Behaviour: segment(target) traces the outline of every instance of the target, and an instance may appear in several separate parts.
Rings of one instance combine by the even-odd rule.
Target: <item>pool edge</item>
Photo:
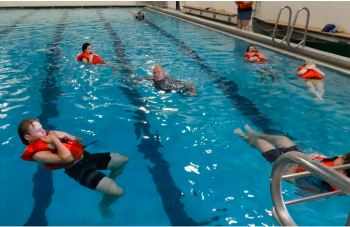
[[[309,47],[299,48],[294,48],[298,45],[294,44],[291,44],[292,48],[285,44],[278,43],[274,43],[271,38],[263,35],[238,29],[231,26],[208,20],[192,16],[179,11],[169,9],[165,9],[152,6],[146,4],[146,8],[161,13],[198,25],[233,37],[239,39],[271,49],[303,60],[309,59],[316,60],[318,64],[346,74],[346,76],[350,77],[350,59],[345,57],[322,51],[314,49]],[[274,39],[278,42],[282,40]]]

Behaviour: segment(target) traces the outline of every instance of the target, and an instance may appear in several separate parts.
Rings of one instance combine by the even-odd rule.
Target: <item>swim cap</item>
[[[316,64],[316,62],[312,60],[308,59],[307,61],[306,59],[305,65],[310,64]]]

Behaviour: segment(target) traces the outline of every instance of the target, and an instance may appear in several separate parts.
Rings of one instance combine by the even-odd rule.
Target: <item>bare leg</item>
[[[118,153],[110,153],[111,159],[108,164],[107,168],[111,170],[109,177],[105,177],[100,181],[95,190],[104,193],[102,200],[98,205],[101,213],[104,218],[114,218],[114,213],[109,206],[116,202],[118,198],[124,195],[124,190],[117,185],[114,180],[118,176],[122,173],[125,165],[129,162],[129,158]]]
[[[283,137],[285,136],[269,136],[262,133],[259,133],[254,131],[247,125],[245,126],[246,130],[248,127],[248,134],[246,135],[243,134],[242,130],[238,128],[239,129],[234,130],[234,133],[241,137],[243,139],[252,147],[258,149],[262,154],[275,148],[273,145],[266,140],[260,139],[255,138],[258,137],[265,137],[266,139],[273,140],[280,140],[277,138],[273,138],[276,137]],[[291,174],[296,173],[298,166],[299,165],[290,165],[291,166],[285,170],[284,174]],[[295,183],[295,179],[291,179],[293,180],[287,180],[291,183]],[[289,139],[285,137],[285,138],[289,140],[292,143]]]
[[[270,150],[275,149],[275,148],[273,145],[266,141],[261,139],[257,139],[257,138],[251,135],[247,135],[243,134],[242,130],[238,128],[234,130],[234,133],[239,136],[243,139],[253,148],[260,149],[258,150],[262,153],[264,153]]]
[[[265,71],[261,71],[260,77],[261,79],[260,84],[265,78],[266,80],[266,72]]]
[[[270,78],[271,77],[274,79],[275,76],[279,77],[277,78],[280,79],[280,77],[278,73],[273,69],[270,69],[268,70],[270,74]]]
[[[237,20],[237,27],[238,29],[242,29],[243,27],[243,25],[242,20]]]
[[[109,66],[114,68],[113,69],[112,75],[116,77],[118,77],[117,71],[119,66],[119,64],[117,63],[109,62],[105,62],[103,65]]]
[[[316,90],[313,83],[311,81],[307,80],[306,79],[305,83],[307,86],[309,91],[314,94],[317,98],[317,100],[322,101],[323,101],[322,97],[320,95]]]
[[[129,157],[121,155],[118,153],[110,153],[111,159],[109,163],[108,164],[107,169],[111,170],[111,174],[115,171],[121,169],[123,169],[125,165],[129,162]]]
[[[249,20],[242,20],[242,28],[247,31],[251,31],[250,30]]]
[[[318,94],[319,92],[320,97],[322,97],[325,91],[324,88],[324,84],[322,80],[314,80],[313,82],[316,87]]]
[[[263,140],[267,141],[273,145],[277,147],[290,147],[296,145],[290,139],[284,136],[266,135],[267,134],[257,132],[253,130],[246,124],[244,128],[248,131],[247,132],[248,136],[252,136],[263,139]]]
[[[98,184],[95,189],[97,191],[104,193],[102,200],[98,205],[99,208],[102,216],[107,219],[113,218],[114,217],[114,213],[110,207],[110,205],[111,205],[116,202],[118,198],[124,195],[124,190],[118,186],[115,182],[115,181],[108,177],[104,177]]]

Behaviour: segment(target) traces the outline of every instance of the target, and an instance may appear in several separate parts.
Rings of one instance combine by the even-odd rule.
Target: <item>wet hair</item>
[[[246,52],[249,52],[249,48],[253,46],[255,49],[257,51],[255,47],[255,45],[249,45],[247,48]]]
[[[82,46],[82,51],[84,52],[87,48],[87,47],[91,45],[92,44],[87,43],[84,43]]]
[[[347,154],[343,156],[343,165],[348,164],[350,163],[350,152],[348,153]],[[350,177],[350,169],[346,169],[344,170],[347,176]]]
[[[18,134],[23,144],[28,145],[29,145],[29,143],[24,137],[25,135],[29,135],[30,134],[30,130],[29,126],[31,125],[34,128],[33,122],[39,122],[39,120],[34,118],[29,118],[24,120],[19,124],[18,129]]]

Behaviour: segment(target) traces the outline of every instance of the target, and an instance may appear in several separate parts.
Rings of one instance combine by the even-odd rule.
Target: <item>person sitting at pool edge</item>
[[[264,158],[270,163],[274,163],[278,158],[280,156],[290,151],[303,152],[302,150],[298,148],[296,144],[292,142],[288,137],[282,136],[268,135],[254,131],[246,124],[245,127],[247,134],[245,135],[240,128],[235,129],[234,133],[242,138],[248,144],[253,148],[255,148],[259,150]],[[314,193],[321,193],[334,191],[338,190],[338,189],[317,177],[313,176],[308,177],[298,178],[289,181],[289,182],[306,191]],[[344,165],[350,163],[350,152],[343,156],[340,155],[332,158],[328,158],[324,156],[316,154],[311,154],[307,156],[317,160],[321,161],[325,165],[329,167]],[[288,174],[292,174],[307,171],[297,164],[293,164],[286,172]],[[336,170],[340,173],[347,176],[350,176],[350,168],[345,170]]]
[[[115,183],[115,178],[122,173],[124,167],[129,161],[129,157],[114,153],[97,153],[91,154],[85,151],[83,146],[79,143],[84,140],[77,136],[71,135],[65,132],[55,131],[46,132],[37,119],[31,118],[22,121],[18,127],[18,134],[23,144],[28,145],[21,157],[24,160],[37,162],[43,164],[45,169],[55,170],[65,168],[65,173],[72,178],[77,181],[83,186],[99,192],[104,193],[102,200],[98,205],[101,213],[104,218],[113,218],[114,214],[110,207],[120,197],[124,195],[124,190]],[[96,170],[107,170],[112,170],[108,176]]]
[[[253,66],[261,73],[260,77],[262,82],[265,78],[266,80],[266,72],[268,72],[270,73],[269,77],[270,76],[274,82],[275,76],[276,74],[279,79],[280,79],[280,77],[276,71],[272,69],[272,67],[270,63],[268,63],[266,57],[259,51],[257,51],[254,45],[249,45],[246,51],[248,52],[244,55],[244,62],[248,62],[253,63]]]
[[[85,64],[89,64],[102,65],[114,67],[113,72],[113,74],[115,74],[117,70],[119,65],[117,63],[109,62],[104,62],[104,60],[95,53],[92,50],[91,44],[87,43],[85,43],[82,45],[82,49],[83,53],[81,53],[78,57],[77,55],[77,60],[80,61],[84,62]]]
[[[159,65],[156,65],[153,69],[153,76],[148,76],[142,77],[136,80],[134,80],[134,86],[138,83],[144,80],[146,80],[152,82],[157,90],[161,90],[166,92],[170,92],[174,91],[178,93],[186,95],[189,92],[192,96],[197,97],[198,97],[198,93],[196,92],[195,87],[192,83],[186,83],[180,80],[167,76],[165,76],[165,73],[163,67]]]
[[[145,17],[145,12],[142,12],[138,11],[137,13],[133,13],[134,18],[139,20],[143,20]]]
[[[324,79],[325,75],[321,70],[317,68],[316,63],[310,60],[307,60],[304,65],[298,68],[297,75],[300,79],[301,78],[305,79],[305,83],[307,86],[309,91],[315,95],[317,100],[320,101],[324,101],[322,97],[325,91],[324,88],[323,77]]]

